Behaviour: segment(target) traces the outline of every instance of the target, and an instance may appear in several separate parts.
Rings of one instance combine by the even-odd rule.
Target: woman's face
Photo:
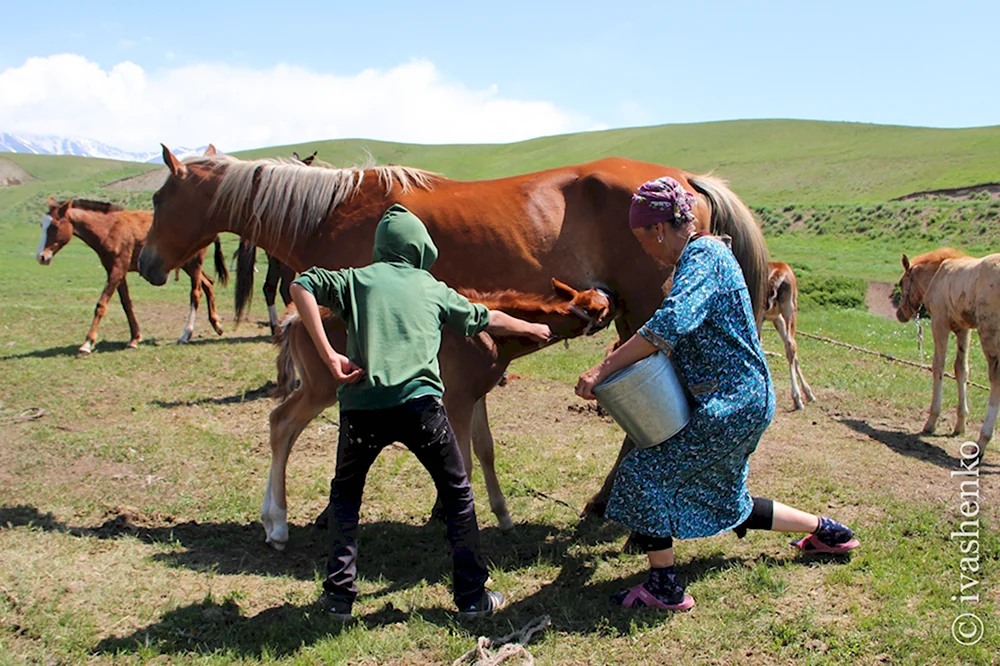
[[[683,250],[688,237],[693,229],[684,228],[676,229],[662,223],[651,226],[633,229],[632,232],[646,253],[662,265],[669,267],[675,265]]]

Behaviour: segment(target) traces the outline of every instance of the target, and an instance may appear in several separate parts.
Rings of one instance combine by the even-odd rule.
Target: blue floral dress
[[[681,431],[662,444],[630,452],[622,462],[615,479],[606,515],[644,535],[687,539],[714,535],[740,525],[751,513],[753,502],[747,489],[748,459],[774,415],[775,399],[769,371],[759,339],[746,284],[740,268],[729,248],[717,239],[703,236],[688,243],[676,265],[672,289],[658,311],[638,332],[659,349],[670,354],[676,372],[689,393],[692,408],[690,421]]]

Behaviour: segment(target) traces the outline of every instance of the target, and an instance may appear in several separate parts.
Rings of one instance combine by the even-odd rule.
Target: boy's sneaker
[[[321,602],[328,617],[330,617],[339,622],[346,623],[353,621],[352,608],[352,603],[332,598],[325,594],[321,598]]]
[[[479,602],[468,606],[464,608],[459,609],[458,614],[459,618],[476,618],[489,616],[504,606],[507,601],[502,593],[495,591],[486,590]]]

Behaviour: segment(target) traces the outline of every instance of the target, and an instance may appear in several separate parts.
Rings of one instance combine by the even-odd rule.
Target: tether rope
[[[472,649],[453,662],[452,666],[496,666],[513,656],[521,656],[523,660],[522,664],[529,666],[535,666],[534,658],[525,647],[534,634],[551,626],[551,619],[549,615],[544,615],[533,619],[519,630],[495,640],[482,636],[478,638],[476,647]],[[491,654],[489,649],[500,648],[496,653]]]
[[[796,332],[796,336],[802,336],[808,338],[817,340],[829,344],[839,346],[862,353],[879,357],[897,363],[930,371],[934,371],[931,365],[901,359],[889,354],[838,341],[827,337],[807,333],[801,330]],[[990,387],[974,382],[968,380],[967,384],[984,390],[989,391]],[[950,379],[957,379],[954,375],[945,371],[944,376]]]

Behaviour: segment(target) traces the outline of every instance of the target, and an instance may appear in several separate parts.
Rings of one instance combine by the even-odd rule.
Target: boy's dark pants
[[[357,533],[359,510],[367,473],[381,450],[396,441],[405,444],[431,474],[446,516],[447,536],[453,551],[454,599],[460,610],[481,600],[488,574],[480,552],[479,537],[472,492],[455,436],[439,399],[428,396],[414,399],[396,407],[376,410],[350,410],[341,412],[336,474],[331,484],[329,529],[330,547],[327,578],[323,585],[328,597],[335,601],[353,603],[358,593],[356,585]]]

